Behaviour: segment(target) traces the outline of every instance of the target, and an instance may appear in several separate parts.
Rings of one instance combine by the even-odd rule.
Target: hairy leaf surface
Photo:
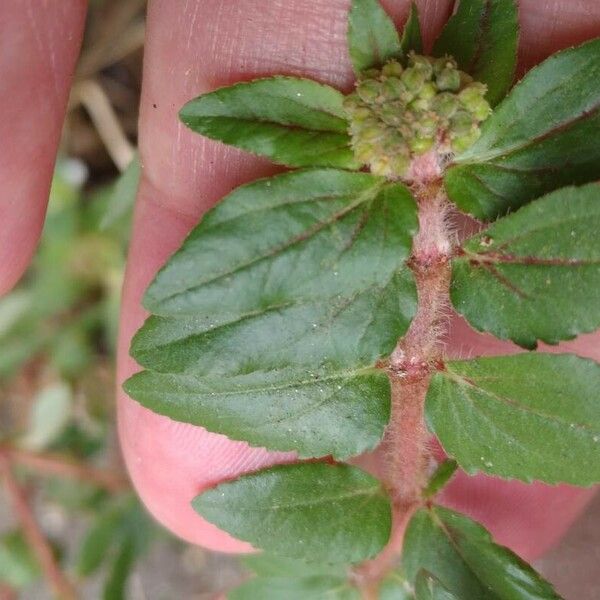
[[[316,374],[312,377],[296,370],[270,372],[261,371],[230,378],[214,377],[209,378],[183,374],[167,374],[145,371],[134,376],[125,385],[126,392],[147,408],[176,420],[202,426],[211,431],[221,433],[233,439],[246,441],[252,445],[281,451],[294,450],[302,458],[330,455],[340,459],[359,454],[377,445],[389,420],[390,408],[390,393],[388,376],[381,371],[341,372],[321,377]]]
[[[348,168],[358,168],[349,144],[342,94],[331,87],[306,79],[279,76],[235,84],[203,95],[187,103],[179,113],[182,122],[194,131],[201,134],[259,155],[267,156],[276,162],[290,166],[326,166]]]
[[[453,260],[453,281],[451,296],[455,308],[478,330],[490,332],[503,339],[510,339],[523,347],[534,348],[538,340],[553,344],[600,327],[600,245],[597,240],[600,229],[600,185],[590,184],[580,188],[567,188],[556,191],[522,208],[517,212],[498,221],[485,231],[465,242],[463,255]]]
[[[378,0],[352,0],[348,23],[348,43],[350,56],[355,73],[358,75],[365,70],[374,67],[379,67],[392,58],[400,58],[402,51],[399,35],[393,22],[381,6]]]
[[[446,24],[434,46],[434,56],[452,55],[457,61],[460,69],[471,74],[476,80],[488,85],[487,98],[493,107],[506,95],[513,81],[517,57],[518,33],[518,10],[515,0],[460,0],[456,11]]]
[[[489,533],[480,525],[462,514],[436,506],[419,510],[410,521],[405,537],[403,556],[403,563],[408,579],[414,582],[421,570],[429,571],[450,593],[463,600],[560,600],[551,585],[545,581],[528,565],[508,549],[494,543]],[[448,598],[442,595],[421,596],[417,592],[417,598]]]
[[[585,183],[597,179],[600,171],[600,146],[597,142],[600,127],[600,39],[595,39],[580,46],[557,53],[530,71],[484,123],[480,139],[464,153],[456,158],[457,165],[448,171],[445,182],[450,197],[460,208],[480,218],[491,219],[526,203],[540,195],[566,185]]]
[[[269,468],[220,485],[197,497],[193,502],[194,509],[209,521],[240,539],[248,541],[257,547],[292,558],[339,563],[360,561],[378,553],[388,541],[391,525],[391,504],[380,482],[365,472],[348,465],[331,465],[320,463],[300,463]]]
[[[126,390],[141,403],[162,414],[273,449],[295,449],[304,457],[332,454],[342,458],[371,448],[379,441],[389,418],[389,387],[384,376],[371,371],[377,360],[391,351],[408,326],[416,305],[415,283],[405,264],[417,226],[414,201],[405,187],[365,174],[331,170],[315,170],[290,173],[239,188],[209,213],[160,272],[146,294],[145,305],[152,311],[166,316],[150,318],[132,341],[132,356],[151,371],[137,375],[126,384]]]
[[[480,471],[493,475],[526,481],[539,480],[552,484],[562,482],[585,486],[600,481],[600,365],[594,361],[567,354],[524,353],[510,356],[488,357],[447,363],[446,370],[436,373],[431,381],[426,400],[426,417],[430,428],[439,438],[445,450],[470,474]]]

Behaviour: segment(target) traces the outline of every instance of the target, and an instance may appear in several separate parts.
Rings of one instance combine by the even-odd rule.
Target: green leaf
[[[366,559],[378,553],[388,541],[391,528],[391,508],[389,499],[380,482],[365,472],[348,465],[332,465],[320,463],[300,463],[269,468],[220,485],[197,497],[193,502],[194,509],[207,520],[235,536],[269,552],[277,553],[287,557],[336,563],[354,562]]]
[[[157,276],[146,292],[144,304],[151,312],[171,318],[151,318],[133,340],[132,354],[140,364],[158,371],[192,371],[197,374],[241,374],[294,366],[369,366],[393,348],[398,337],[405,332],[416,308],[416,295],[413,279],[406,265],[417,226],[415,203],[407,188],[367,174],[319,169],[288,173],[240,187],[209,212]]]
[[[176,420],[202,426],[208,430],[226,435],[232,439],[245,441],[254,446],[263,446],[273,450],[295,450],[301,458],[317,457],[331,454],[340,459],[359,454],[376,446],[381,439],[390,416],[390,388],[387,374],[373,370],[352,372],[341,372],[321,377],[311,377],[304,373],[288,370],[269,373],[262,371],[231,378],[214,377],[210,378],[177,374],[173,375],[146,371],[132,377],[125,385],[126,392],[147,408]]]
[[[445,371],[433,374],[426,400],[426,418],[431,430],[438,436],[445,450],[470,474],[480,471],[493,475],[527,481],[540,480],[549,483],[565,482],[585,486],[600,481],[600,365],[591,360],[569,355],[525,353],[516,355],[447,362]]]
[[[378,0],[352,0],[348,24],[348,44],[350,56],[354,70],[357,75],[369,68],[378,67],[393,58],[399,58],[402,54],[402,49],[398,33],[393,22],[381,6]]]
[[[416,600],[459,600],[456,596],[447,590],[435,577],[423,570],[417,574],[415,584]]]
[[[600,245],[597,240],[600,227],[600,187],[594,183],[580,188],[567,188],[556,191],[522,208],[517,212],[498,221],[486,230],[467,241],[460,257],[453,259],[453,281],[451,296],[454,307],[478,330],[490,332],[501,339],[509,339],[526,348],[535,348],[538,339],[551,344],[597,329],[600,325]]]
[[[104,561],[111,546],[120,535],[121,517],[120,513],[114,510],[110,510],[98,518],[94,524],[87,532],[83,540],[81,548],[78,555],[78,563],[77,570],[81,575],[86,576],[96,571]]]
[[[156,278],[146,294],[145,305],[153,312],[168,316],[150,318],[134,338],[131,353],[147,369],[171,374],[144,373],[127,382],[126,389],[140,403],[175,419],[195,423],[230,436],[274,449],[295,449],[304,457],[331,454],[342,458],[371,448],[379,441],[389,417],[389,388],[384,376],[373,371],[372,365],[392,351],[415,311],[416,293],[412,275],[405,264],[417,226],[414,201],[406,188],[367,174],[328,170],[289,173],[239,188],[208,214]]]
[[[253,579],[228,594],[229,600],[348,600],[360,600],[361,596],[356,588],[352,587],[348,580],[344,578],[321,576],[313,576],[299,579],[275,577]]]
[[[198,97],[184,105],[179,114],[181,121],[194,131],[208,137],[272,159],[276,162],[290,166],[325,166],[345,168],[355,168],[359,166],[349,145],[350,141],[343,105],[343,95],[331,87],[306,79],[280,76],[235,84]]]
[[[450,169],[446,176],[446,186],[451,199],[461,208],[480,218],[490,219],[522,205],[542,194],[567,185],[586,183],[597,179],[600,171],[600,146],[597,142],[600,126],[600,38],[579,46],[557,53],[529,72],[483,124],[481,138],[464,153],[456,158],[457,166]]]
[[[139,157],[136,153],[127,167],[117,180],[111,193],[107,200],[107,205],[103,216],[99,226],[101,230],[107,230],[128,216],[132,212],[139,184],[141,173],[141,166]]]
[[[488,533],[482,526],[463,515],[441,507],[436,506],[426,509],[421,509],[413,517],[406,532],[403,550],[403,564],[409,580],[414,582],[422,569],[427,570],[451,593],[461,600],[559,600],[550,583],[546,582],[527,564],[506,548],[495,544]],[[417,598],[448,598],[441,595],[435,596],[421,596]]]
[[[493,107],[506,95],[512,84],[516,67],[519,25],[518,20],[518,10],[515,0],[459,0],[458,8],[447,23],[435,44],[433,52],[435,56],[452,55],[456,60],[460,69],[469,73],[478,81],[486,84],[488,88],[486,98]]]
[[[413,587],[406,579],[403,573],[398,569],[388,573],[382,582],[378,591],[379,595],[378,600],[415,600],[415,597]]]
[[[426,498],[430,498],[436,495],[450,480],[458,468],[458,465],[455,460],[447,459],[439,465],[431,477],[426,487],[423,492],[423,496]]]
[[[129,576],[135,563],[136,553],[134,541],[125,538],[112,564],[111,569],[103,590],[103,600],[124,600],[126,597],[126,587]]]
[[[35,396],[29,417],[29,422],[27,430],[19,440],[19,445],[30,450],[41,450],[46,448],[58,438],[67,426],[73,415],[73,394],[69,385],[64,382],[55,382],[41,389]]]
[[[39,565],[28,544],[19,530],[3,534],[0,538],[0,581],[14,588],[19,589],[30,585],[40,578],[42,572]]]
[[[346,566],[319,562],[309,562],[301,560],[288,558],[278,555],[262,552],[247,555],[242,558],[243,564],[257,575],[261,577],[268,577],[303,578],[316,575],[341,578],[345,576],[347,571]]]
[[[409,15],[403,30],[400,42],[401,52],[402,56],[407,56],[411,51],[420,54],[423,52],[423,47],[421,31],[419,20],[418,9],[414,0],[411,4]]]

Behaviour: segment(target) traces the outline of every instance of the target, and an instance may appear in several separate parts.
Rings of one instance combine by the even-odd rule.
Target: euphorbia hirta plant
[[[348,44],[357,84],[349,95],[308,79],[279,76],[227,86],[190,101],[179,113],[185,125],[202,134],[296,169],[237,188],[206,215],[149,286],[143,302],[152,314],[134,338],[131,353],[145,369],[126,382],[126,391],[143,405],[159,413],[273,451],[294,451],[297,461],[253,472],[215,487],[196,498],[193,506],[206,520],[267,552],[249,559],[256,576],[229,595],[231,599],[395,598],[483,599],[558,598],[551,586],[470,518],[436,505],[436,494],[459,466],[470,474],[481,471],[493,476],[588,486],[600,480],[600,365],[573,355],[534,352],[539,341],[554,344],[600,327],[600,188],[591,182],[600,174],[600,39],[557,53],[524,76],[514,87],[519,14],[514,0],[462,0],[428,55],[422,46],[418,15],[414,5],[401,36],[376,0],[353,0],[349,15]],[[443,342],[450,305],[476,329],[519,344],[525,351],[515,355],[449,361]],[[345,461],[381,445],[385,459],[381,480]],[[429,442],[436,435],[450,459],[436,465]],[[473,235],[459,234],[460,210],[471,215]]]

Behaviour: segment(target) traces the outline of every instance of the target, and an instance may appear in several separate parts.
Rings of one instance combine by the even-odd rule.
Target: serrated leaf
[[[481,138],[464,153],[456,158],[457,165],[448,171],[445,182],[450,198],[461,208],[480,218],[490,219],[522,205],[542,194],[567,185],[586,183],[597,179],[600,171],[600,145],[596,143],[600,130],[600,38],[557,53],[529,72],[483,124]]]
[[[470,474],[480,471],[493,475],[527,481],[540,480],[551,484],[562,482],[585,486],[600,481],[600,365],[594,361],[567,354],[560,355],[532,353],[447,362],[446,369],[433,375],[426,399],[426,417],[430,428],[439,438],[445,450]]]
[[[349,145],[350,141],[343,105],[343,95],[335,89],[308,79],[279,76],[235,84],[198,97],[185,105],[178,114],[184,124],[194,131],[208,137],[272,159],[276,162],[289,166],[324,166],[346,168],[355,168],[359,166]]]
[[[407,56],[411,51],[420,54],[423,52],[423,47],[421,30],[419,20],[418,9],[414,0],[411,4],[410,11],[400,39],[401,56]]]
[[[545,581],[528,565],[508,549],[494,543],[489,534],[482,526],[465,516],[438,506],[420,510],[411,519],[405,537],[403,549],[403,563],[408,579],[414,582],[419,572],[424,569],[433,575],[450,592],[462,600],[560,600],[551,585]]]
[[[453,459],[446,459],[439,465],[431,477],[426,487],[423,491],[423,497],[430,498],[436,495],[450,480],[458,468],[458,464]]]
[[[198,496],[193,502],[194,509],[206,519],[237,538],[247,541],[259,548],[288,557],[312,561],[325,561],[333,563],[344,563],[360,561],[377,554],[388,541],[391,527],[391,508],[389,499],[380,482],[367,473],[349,465],[332,465],[320,463],[300,463],[269,468],[220,485]]]
[[[496,222],[485,231],[468,240],[463,247],[463,254],[453,260],[453,279],[451,295],[453,305],[477,330],[490,332],[500,338],[509,339],[526,348],[535,348],[538,340],[554,344],[600,327],[600,245],[597,240],[600,227],[600,185],[590,184],[580,188],[567,188],[556,191],[522,208],[517,212]]]
[[[486,84],[488,88],[486,97],[492,106],[496,105],[506,94],[510,88],[513,80],[516,66],[519,24],[517,6],[515,0],[459,0],[457,10],[449,20],[435,43],[433,52],[435,56],[452,55],[456,60],[460,69],[469,73],[478,81]]]
[[[416,600],[458,600],[458,598],[444,587],[439,580],[423,570],[417,574],[415,585],[415,596]]]
[[[350,57],[354,70],[357,75],[369,68],[379,67],[392,58],[399,58],[402,54],[402,50],[399,35],[392,20],[381,6],[378,0],[352,0],[348,21],[348,45]]]
[[[228,600],[348,600],[360,600],[361,596],[356,588],[352,587],[348,580],[344,578],[321,576],[314,576],[298,579],[279,577],[273,577],[252,579],[228,594]]]
[[[360,372],[341,372],[321,377],[307,377],[306,373],[286,370],[269,373],[262,371],[243,376],[226,378],[217,377],[205,378],[182,374],[173,375],[146,371],[132,377],[125,385],[125,391],[147,408],[176,420],[202,426],[208,430],[226,435],[232,439],[245,441],[252,445],[281,451],[294,450],[302,458],[330,455],[340,459],[359,454],[377,445],[389,420],[390,408],[390,387],[386,373],[371,370]]]
[[[417,226],[414,201],[406,188],[366,174],[329,170],[317,170],[290,173],[239,188],[206,216],[156,278],[146,294],[146,307],[167,317],[151,317],[133,340],[131,353],[144,367],[172,375],[142,374],[127,382],[126,388],[140,403],[176,419],[196,423],[239,439],[274,449],[293,448],[303,456],[320,456],[330,453],[340,457],[362,452],[378,443],[389,416],[389,389],[384,377],[370,370],[377,360],[391,352],[415,312],[416,294],[413,278],[405,264]]]
[[[325,361],[332,365],[368,365],[393,348],[398,337],[404,333],[415,310],[416,296],[413,279],[405,264],[417,227],[416,208],[410,192],[403,186],[363,173],[316,169],[288,173],[240,187],[209,212],[156,277],[145,294],[144,305],[152,312],[172,319],[151,318],[133,340],[132,353],[140,364],[159,371],[192,371],[197,374],[237,374],[300,365],[318,367]]]

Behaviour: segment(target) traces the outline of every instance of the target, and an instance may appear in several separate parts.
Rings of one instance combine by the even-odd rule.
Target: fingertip
[[[231,441],[223,436],[210,433],[202,428],[172,421],[149,411],[122,394],[119,400],[119,431],[122,450],[129,474],[139,496],[150,513],[164,526],[177,536],[188,542],[219,552],[240,553],[253,551],[250,544],[235,539],[199,516],[192,507],[192,500],[199,494],[220,482],[291,458],[285,455],[275,455],[262,449],[252,448],[243,443]]]
[[[4,0],[0,12],[0,81],[0,104],[2,111],[0,122],[0,260],[0,295],[10,290],[22,274],[35,250],[43,222],[53,169],[72,76],[82,36],[85,17],[85,3],[80,1],[36,4],[35,9],[17,0]]]

